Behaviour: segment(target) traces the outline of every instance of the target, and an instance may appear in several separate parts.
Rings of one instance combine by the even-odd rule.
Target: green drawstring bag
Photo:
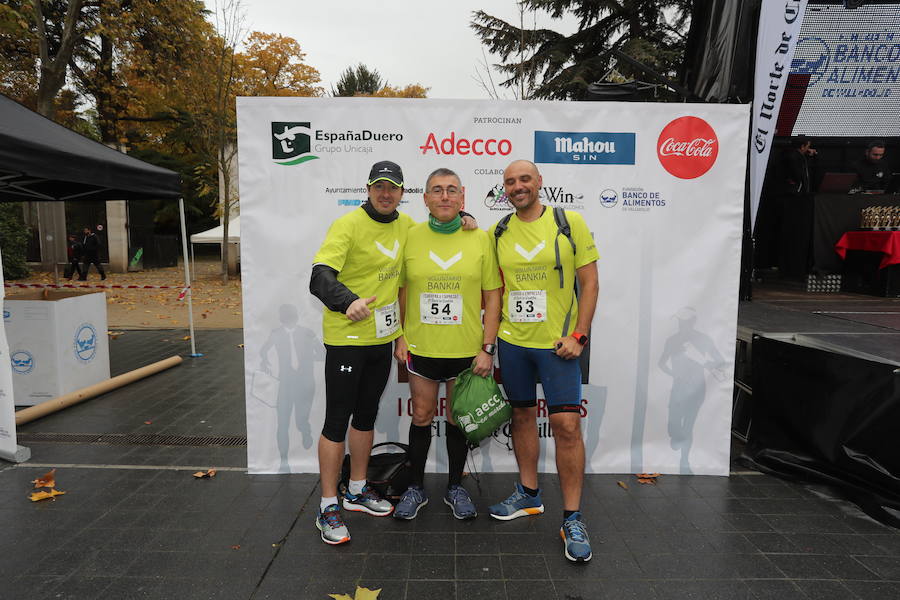
[[[492,377],[482,377],[475,374],[468,368],[459,374],[455,381],[452,397],[452,413],[454,420],[467,439],[474,444],[478,444],[509,420],[512,415],[512,408],[503,396],[499,386]]]

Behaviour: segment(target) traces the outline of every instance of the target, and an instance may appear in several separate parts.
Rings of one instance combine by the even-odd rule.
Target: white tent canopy
[[[190,240],[192,244],[201,243],[212,243],[221,244],[223,240],[223,227],[220,223],[220,225],[211,229],[191,235]],[[229,225],[229,232],[228,243],[240,244],[240,216],[231,218]]]

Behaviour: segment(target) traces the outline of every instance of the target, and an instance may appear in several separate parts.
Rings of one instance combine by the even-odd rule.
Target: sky
[[[335,0],[320,2],[305,0],[242,0],[246,30],[281,34],[296,39],[306,54],[305,62],[319,71],[323,87],[330,92],[344,70],[361,62],[370,68],[376,69],[389,84],[398,87],[417,83],[429,88],[428,98],[483,99],[490,97],[477,79],[477,70],[484,75],[482,45],[469,25],[474,10],[483,10],[488,14],[516,23],[520,20],[515,0],[388,0],[380,2],[357,0]],[[545,27],[570,34],[578,28],[574,19],[553,20],[545,15],[526,16],[526,27]],[[512,98],[512,92],[497,85],[499,98]],[[213,10],[217,0],[205,0],[208,8]],[[498,57],[487,55],[490,63],[500,62]],[[501,78],[494,73],[494,80],[497,84]]]

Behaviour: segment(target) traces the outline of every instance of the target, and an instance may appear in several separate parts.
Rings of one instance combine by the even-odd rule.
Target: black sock
[[[459,428],[449,423],[446,424],[446,444],[448,456],[448,486],[457,485],[461,484],[463,470],[464,470],[468,449],[467,440]]]
[[[528,487],[522,486],[524,492],[528,495],[532,497],[538,496],[537,495],[540,489],[533,489]]]
[[[563,517],[564,515],[564,520],[571,516],[573,514],[577,512],[579,512],[579,510],[564,510]]]
[[[431,443],[431,425],[422,426],[418,426],[411,423],[409,430],[409,461],[411,465],[411,477],[410,482],[412,485],[423,486],[424,472],[426,462]]]

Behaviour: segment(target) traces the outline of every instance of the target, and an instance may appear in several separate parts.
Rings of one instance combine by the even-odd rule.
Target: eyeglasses
[[[428,194],[439,197],[446,193],[449,198],[453,198],[457,197],[460,193],[460,189],[456,187],[452,186],[447,187],[446,189],[438,186],[428,189]]]

